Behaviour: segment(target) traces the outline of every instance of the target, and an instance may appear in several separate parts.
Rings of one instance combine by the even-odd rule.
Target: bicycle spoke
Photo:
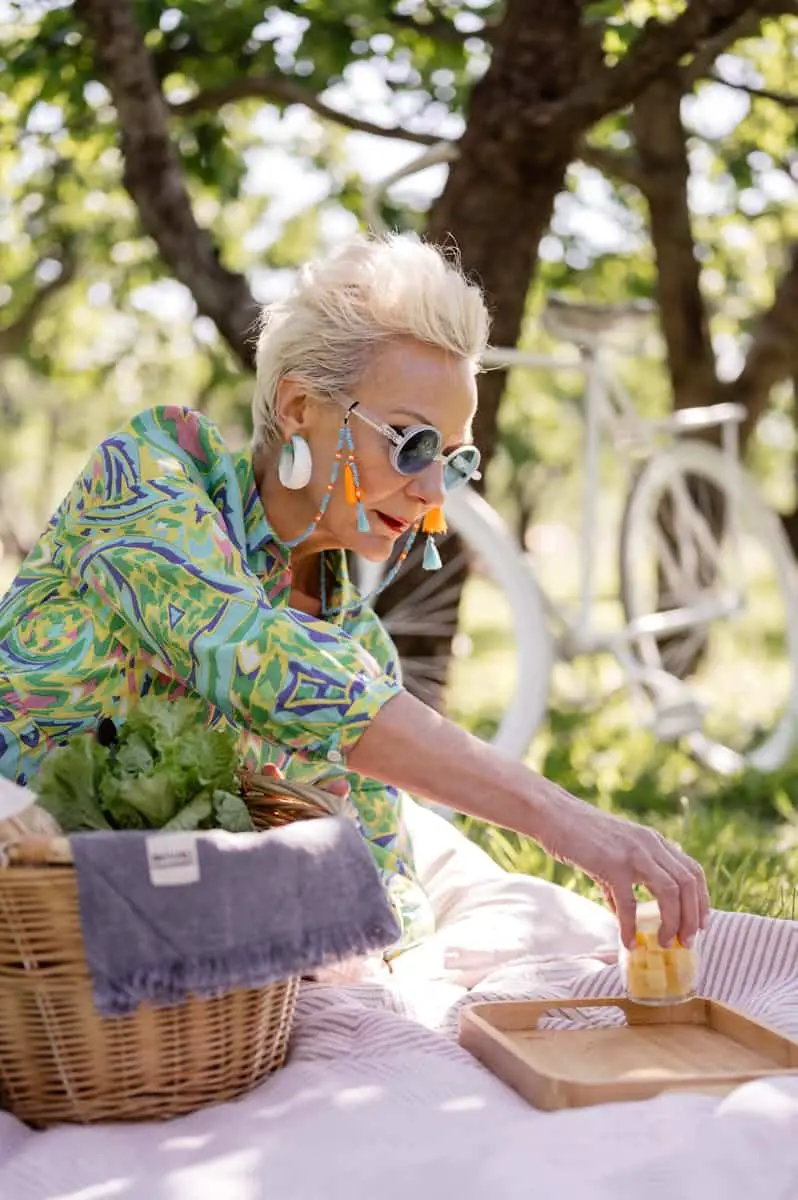
[[[792,555],[777,520],[763,504],[750,477],[714,447],[688,440],[646,466],[634,485],[624,518],[621,567],[623,600],[627,621],[677,609],[695,612],[695,622],[684,627],[635,639],[630,649],[647,668],[661,668],[686,685],[697,706],[695,731],[687,734],[690,749],[715,769],[738,769],[747,764],[769,771],[783,763],[794,743],[798,702],[798,604]],[[662,709],[667,727],[667,705]]]
[[[684,477],[679,475],[674,484],[674,495],[678,496],[683,505],[683,510],[689,514],[686,523],[690,536],[684,539],[682,544],[693,549],[692,537],[697,544],[698,559],[695,563],[696,578],[700,578],[701,568],[706,561],[711,560],[713,569],[717,570],[718,557],[720,548],[718,537],[711,528],[705,512],[691,497]]]

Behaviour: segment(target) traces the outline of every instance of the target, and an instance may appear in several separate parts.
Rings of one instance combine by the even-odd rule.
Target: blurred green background
[[[643,414],[661,417],[673,407],[733,398],[746,405],[745,460],[795,543],[798,362],[798,157],[794,71],[798,24],[788,5],[730,4],[719,18],[703,0],[538,4],[417,0],[297,0],[277,6],[246,0],[182,0],[167,7],[152,0],[0,0],[0,588],[5,588],[93,444],[134,411],[161,402],[193,405],[221,423],[232,445],[248,437],[253,306],[281,296],[301,262],[365,223],[364,190],[439,139],[461,139],[458,163],[431,169],[392,189],[381,210],[388,226],[450,235],[486,286],[503,339],[546,353],[558,350],[538,318],[550,291],[593,304],[654,299],[661,317],[618,363],[622,378]],[[529,751],[530,762],[576,793],[666,829],[706,864],[717,905],[794,916],[798,861],[798,767],[722,781],[636,725],[611,660],[558,665],[547,719]],[[484,381],[482,437],[491,452],[485,492],[531,556],[538,576],[559,605],[574,600],[582,437],[577,374],[519,370]],[[484,735],[490,732],[514,679],[507,628],[482,580],[470,584],[447,698],[452,715]],[[601,606],[613,613],[616,528],[629,479],[607,453],[602,461]],[[505,833],[466,822],[470,832],[511,869],[534,870],[580,890],[587,881]]]

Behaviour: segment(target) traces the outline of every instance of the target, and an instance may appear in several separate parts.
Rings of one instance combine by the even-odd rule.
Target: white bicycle
[[[578,357],[556,358],[514,349],[492,348],[485,365],[511,368],[580,370],[584,377],[581,531],[578,560],[579,596],[575,611],[562,611],[544,596],[529,558],[497,514],[473,489],[464,488],[448,497],[445,511],[460,547],[441,572],[427,576],[412,595],[381,615],[392,635],[427,636],[431,652],[402,660],[408,687],[423,698],[438,694],[452,664],[438,653],[441,637],[453,638],[455,676],[471,646],[461,632],[460,578],[465,564],[471,581],[486,589],[481,602],[501,631],[500,659],[512,661],[513,686],[489,736],[507,754],[523,757],[546,712],[554,660],[610,652],[619,663],[639,720],[651,726],[659,740],[683,741],[692,754],[718,773],[730,774],[747,767],[770,772],[785,763],[798,742],[798,573],[778,517],[764,504],[756,485],[740,463],[738,429],[746,411],[739,405],[723,404],[678,411],[662,421],[643,419],[614,371],[606,335],[640,316],[640,306],[606,307],[567,305],[551,300],[543,319],[549,331],[578,348]],[[619,628],[603,628],[596,618],[601,448],[605,440],[633,480],[625,499],[617,549],[618,596],[624,616]],[[450,692],[459,707],[462,691],[482,690],[473,674],[466,689],[453,680]],[[377,584],[372,564],[360,564],[362,587]],[[483,673],[491,671],[491,654],[479,656]],[[715,429],[718,446],[705,439]],[[412,171],[407,167],[382,186]]]

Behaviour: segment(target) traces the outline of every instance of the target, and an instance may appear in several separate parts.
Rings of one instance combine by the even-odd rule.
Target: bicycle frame
[[[527,652],[533,647],[526,674],[547,684],[551,651],[564,658],[610,650],[624,672],[634,703],[653,708],[653,727],[660,740],[673,740],[686,736],[695,757],[723,773],[738,770],[748,762],[769,771],[785,761],[796,741],[795,723],[798,718],[798,686],[794,686],[788,713],[764,744],[742,756],[704,734],[704,713],[689,685],[663,668],[657,647],[658,635],[703,630],[741,608],[742,593],[737,585],[744,549],[738,526],[740,512],[750,515],[778,573],[780,595],[787,598],[787,629],[793,675],[798,669],[798,605],[793,557],[780,526],[763,504],[739,462],[739,426],[746,414],[741,405],[720,404],[677,411],[662,421],[643,418],[613,370],[606,333],[654,308],[637,301],[620,305],[570,304],[551,296],[541,322],[559,343],[578,347],[578,357],[558,357],[499,347],[485,355],[486,366],[579,371],[585,380],[583,417],[586,433],[582,459],[581,535],[579,545],[579,599],[573,613],[558,613],[537,582],[529,558],[517,547],[523,603],[518,627],[538,636],[525,639]],[[622,462],[647,461],[626,497],[627,513],[643,515],[656,540],[659,585],[652,599],[655,610],[667,592],[683,598],[681,607],[642,613],[616,630],[600,629],[594,619],[596,599],[598,499],[601,488],[600,451],[605,437]],[[730,540],[733,553],[731,591],[723,595],[701,583],[696,564],[711,563],[719,548],[713,515],[701,506],[691,481],[704,479],[724,500],[721,530],[725,547]],[[381,196],[394,184],[434,165],[453,162],[460,150],[456,143],[440,142],[364,192],[365,209],[372,229],[387,233],[380,209]],[[468,534],[471,510],[485,502],[467,487],[458,494],[462,509],[459,532]],[[669,528],[646,506],[661,503],[660,483],[667,486]],[[710,429],[719,429],[720,449],[703,445],[694,435]],[[653,603],[645,592],[633,606],[620,588],[625,611],[638,613]],[[628,577],[631,570],[624,552],[625,534],[622,526],[619,549]],[[564,635],[553,637],[551,616],[557,616]],[[491,532],[480,553],[491,559]],[[545,708],[545,695],[538,696],[540,717]],[[476,518],[471,532],[484,532]],[[728,576],[711,573],[710,583]]]
[[[641,671],[629,647],[636,637],[683,630],[729,614],[727,602],[715,602],[651,615],[616,632],[599,629],[594,623],[597,514],[600,487],[599,460],[602,436],[608,436],[611,445],[626,463],[639,454],[649,457],[657,452],[658,439],[720,426],[723,451],[736,461],[739,455],[738,425],[745,415],[742,405],[724,404],[679,411],[665,420],[651,421],[641,417],[613,370],[600,330],[573,326],[569,332],[567,314],[564,330],[554,331],[560,340],[578,346],[579,358],[562,359],[511,348],[492,348],[483,358],[487,366],[579,370],[586,377],[584,419],[586,434],[582,465],[585,484],[582,497],[579,574],[580,594],[575,618],[560,614],[567,632],[559,647],[565,657],[611,650],[623,665],[633,684]],[[453,162],[460,150],[452,142],[440,141],[365,192],[366,213],[373,228],[385,231],[378,204],[382,195],[396,183],[434,165]],[[633,305],[619,315],[621,320],[640,311]]]
[[[667,612],[653,613],[618,630],[602,629],[595,622],[598,513],[601,444],[606,439],[621,461],[628,464],[641,457],[648,458],[660,451],[662,441],[716,427],[721,429],[721,448],[731,461],[739,461],[739,424],[746,414],[741,405],[722,404],[678,411],[660,421],[642,417],[612,368],[611,359],[599,336],[579,331],[580,354],[578,359],[543,355],[516,349],[492,348],[485,357],[486,366],[579,371],[585,378],[583,418],[586,434],[581,463],[583,482],[579,550],[579,597],[575,614],[558,613],[566,632],[559,645],[563,658],[609,650],[617,657],[633,685],[643,683],[651,673],[630,653],[630,645],[643,634],[652,636],[686,630],[729,615],[736,608],[734,598],[724,597]]]

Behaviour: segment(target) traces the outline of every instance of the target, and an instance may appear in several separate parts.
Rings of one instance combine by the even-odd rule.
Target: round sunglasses
[[[473,445],[464,445],[446,454],[442,454],[443,440],[440,431],[431,425],[414,425],[399,429],[382,422],[363,411],[358,401],[347,407],[347,421],[352,414],[385,437],[391,444],[389,455],[392,466],[399,473],[406,476],[418,475],[439,460],[443,465],[443,484],[445,492],[453,491],[471,481],[481,478],[479,470],[481,455],[479,449]]]

